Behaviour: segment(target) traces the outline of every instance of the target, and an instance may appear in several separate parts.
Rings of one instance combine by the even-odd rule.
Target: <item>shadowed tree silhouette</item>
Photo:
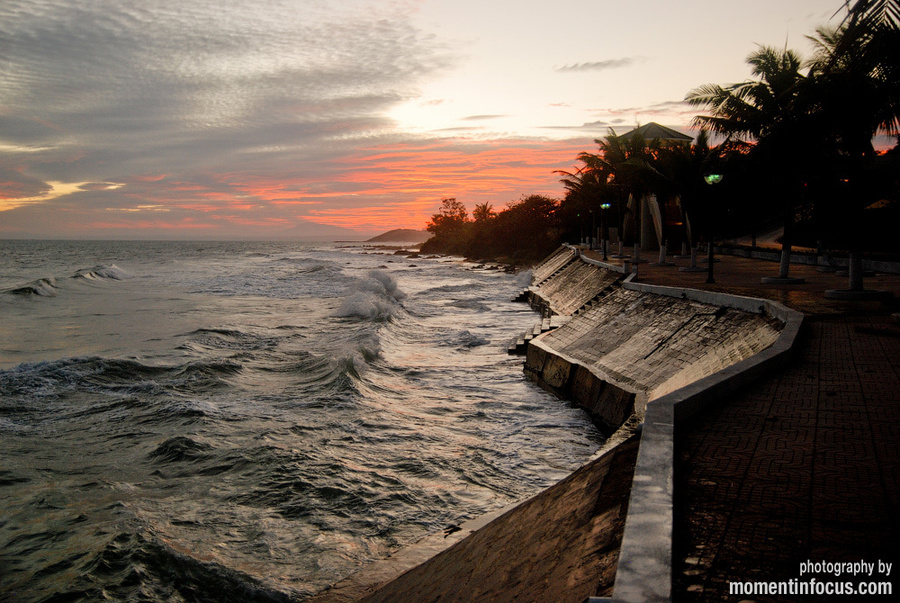
[[[467,244],[469,223],[467,210],[464,204],[453,198],[444,198],[441,203],[438,213],[434,214],[426,225],[426,229],[435,235],[421,247],[424,252],[437,251],[451,253],[463,253]]]
[[[747,58],[755,79],[726,86],[707,84],[690,91],[686,97],[687,103],[705,108],[710,115],[698,115],[693,119],[694,124],[725,136],[728,143],[753,142],[749,154],[756,163],[760,179],[767,183],[768,194],[778,197],[784,212],[784,233],[782,239],[782,256],[779,278],[788,279],[793,228],[798,201],[803,198],[804,183],[814,162],[809,152],[800,144],[814,138],[814,124],[810,117],[811,112],[808,77],[801,73],[802,59],[796,52],[787,49],[780,51],[770,47],[761,47]]]
[[[477,223],[486,222],[497,215],[489,202],[484,202],[484,203],[476,205],[472,212],[473,220]]]
[[[594,140],[598,147],[598,153],[581,152],[577,158],[584,164],[582,180],[593,183],[610,202],[615,204],[617,225],[624,240],[626,236],[626,226],[630,215],[633,225],[633,231],[630,235],[632,242],[638,244],[640,235],[639,212],[639,204],[644,197],[654,191],[656,175],[650,167],[662,145],[659,139],[647,140],[639,128],[635,128],[629,135],[618,136],[611,128],[606,138]],[[598,205],[593,211],[600,210]]]
[[[863,230],[864,209],[885,194],[886,179],[875,176],[882,170],[872,142],[879,132],[894,135],[900,134],[900,1],[859,0],[854,3],[846,2],[848,13],[837,28],[820,28],[812,39],[816,46],[816,53],[810,65],[810,73],[815,83],[816,111],[821,137],[819,145],[829,154],[820,178],[826,182],[818,187],[830,193],[825,197],[833,202],[825,210],[831,217],[826,223],[840,225],[829,234],[848,245],[851,252],[849,289],[857,291],[862,290],[862,252],[866,246]]]

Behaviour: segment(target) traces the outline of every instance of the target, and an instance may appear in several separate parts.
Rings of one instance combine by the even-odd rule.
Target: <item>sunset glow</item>
[[[554,170],[572,170],[579,152],[594,150],[594,139],[653,120],[686,132],[694,111],[682,102],[686,91],[702,83],[741,81],[749,76],[744,59],[760,42],[807,50],[805,36],[830,20],[843,3],[812,0],[747,4],[694,0],[676,6],[645,1],[625,4],[591,3],[578,7],[582,14],[560,18],[556,4],[544,1],[477,3],[473,0],[361,0],[315,5],[303,1],[238,3],[226,10],[211,0],[140,2],[129,0],[47,0],[43,3],[11,2],[0,7],[0,45],[9,50],[0,83],[0,237],[193,237],[199,232],[220,238],[288,236],[295,227],[320,223],[324,234],[365,237],[394,228],[423,228],[444,197],[456,197],[469,208],[487,201],[497,208],[532,193],[560,198],[564,191]],[[628,32],[630,23],[641,23],[641,36]]]

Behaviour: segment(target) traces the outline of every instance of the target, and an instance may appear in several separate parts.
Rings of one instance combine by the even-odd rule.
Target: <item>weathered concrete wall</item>
[[[609,593],[612,589],[638,445],[636,437],[632,437],[580,469],[561,482],[515,508],[450,548],[381,587],[361,600],[367,603],[386,602],[494,602],[541,603],[552,601],[580,603],[590,596]]]
[[[539,285],[534,285],[531,289],[532,294],[530,300],[533,305],[548,307],[552,313],[567,316],[571,315],[603,291],[618,281],[622,276],[587,263],[579,259],[570,262]]]
[[[752,356],[769,346],[777,339],[783,323],[769,315],[643,291],[628,289],[620,285],[620,275],[577,259],[546,279],[534,292],[552,308],[577,312],[564,326],[533,339],[528,349],[525,368],[526,375],[541,386],[585,408],[600,427],[608,432],[615,430],[634,412],[641,414],[647,401],[678,389]]]
[[[574,260],[578,257],[577,251],[570,247],[562,246],[532,270],[532,284],[539,284],[548,278],[554,273],[562,268],[568,263]]]
[[[544,388],[562,398],[572,401],[587,411],[596,425],[607,434],[615,431],[634,413],[637,391],[625,389],[613,383],[611,378],[598,375],[575,359],[548,348],[535,340],[528,347],[525,369],[526,376]]]

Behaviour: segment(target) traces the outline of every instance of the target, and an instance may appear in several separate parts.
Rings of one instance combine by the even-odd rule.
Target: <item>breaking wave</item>
[[[344,318],[360,318],[371,321],[382,322],[389,320],[399,313],[401,309],[401,301],[407,297],[399,288],[395,280],[385,272],[374,270],[368,273],[368,278],[360,280],[356,287],[357,291],[351,294],[343,300],[339,308],[335,311],[334,316]]]
[[[108,266],[100,265],[87,269],[81,269],[77,271],[73,277],[91,280],[123,280],[131,278],[131,275],[114,264]]]
[[[54,277],[43,277],[20,286],[7,289],[5,293],[16,295],[47,297],[55,297],[61,292],[62,284]],[[114,264],[107,266],[98,266],[88,269],[79,269],[70,278],[87,281],[117,281],[129,279],[131,275]]]
[[[57,295],[58,289],[55,279],[51,278],[43,278],[34,281],[26,285],[7,290],[7,293],[17,295],[35,295],[45,297],[53,297]]]

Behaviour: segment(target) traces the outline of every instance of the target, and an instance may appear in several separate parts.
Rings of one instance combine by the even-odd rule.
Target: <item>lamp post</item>
[[[608,238],[606,214],[607,210],[611,207],[610,203],[601,203],[601,243],[603,254],[603,261],[607,261],[607,254]]]
[[[710,222],[708,248],[708,255],[707,284],[715,284],[714,273],[713,229],[712,226],[712,219]],[[713,186],[721,182],[723,178],[723,175],[719,173],[711,173],[704,176],[704,180],[708,185]],[[710,215],[713,213],[710,210]]]

